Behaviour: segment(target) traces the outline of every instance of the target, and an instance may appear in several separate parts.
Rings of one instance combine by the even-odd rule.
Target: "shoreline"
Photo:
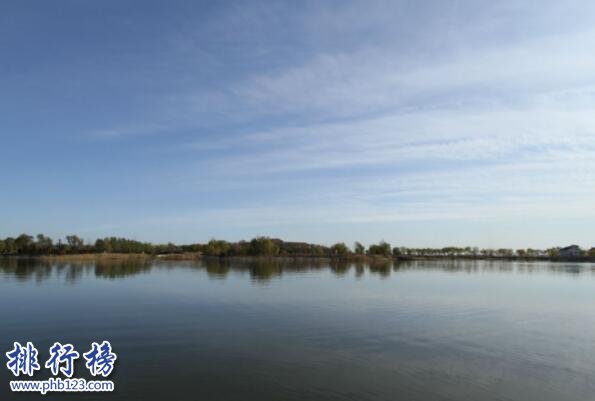
[[[477,256],[407,256],[389,257],[377,255],[318,256],[314,255],[241,255],[219,256],[203,255],[199,253],[188,252],[184,253],[158,254],[136,253],[91,253],[69,254],[47,254],[43,255],[35,254],[1,254],[0,258],[13,258],[72,261],[114,260],[133,259],[152,259],[170,261],[222,260],[239,261],[263,260],[298,261],[312,260],[321,261],[335,261],[355,263],[373,263],[418,261],[465,260],[503,261],[520,262],[563,262],[584,263],[595,262],[595,260],[587,258],[561,259],[553,259],[546,257],[523,258],[519,257],[501,257],[493,256],[489,257]]]

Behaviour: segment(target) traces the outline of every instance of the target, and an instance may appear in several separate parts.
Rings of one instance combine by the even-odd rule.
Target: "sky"
[[[595,1],[287,1],[22,1],[0,3],[0,236],[43,233],[56,238],[75,233],[88,240],[114,235],[156,242],[195,243],[215,237],[234,241],[259,235],[326,244],[387,241],[396,246],[424,247],[459,246],[506,247],[595,246]]]

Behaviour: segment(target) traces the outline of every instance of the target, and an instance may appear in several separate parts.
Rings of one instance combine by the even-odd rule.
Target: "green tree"
[[[502,248],[501,248],[497,250],[497,252],[498,256],[502,257],[509,258],[513,256],[514,252],[512,249]]]
[[[492,257],[494,255],[494,251],[491,249],[482,249],[481,248],[480,253],[483,257]]]
[[[532,258],[536,257],[538,253],[537,250],[530,248],[529,247],[526,251],[526,254],[528,258]]]
[[[517,249],[516,251],[516,255],[520,258],[525,258],[526,256],[526,250],[524,249]]]
[[[381,256],[390,257],[392,254],[392,250],[390,244],[384,241],[379,242],[381,243],[376,244],[372,244],[368,249],[368,254],[371,255],[377,255]]]
[[[279,254],[279,247],[268,237],[261,236],[252,239],[249,244],[248,251],[249,249],[249,254],[256,256],[273,256]]]
[[[363,255],[365,253],[365,249],[364,245],[359,242],[356,241],[354,244],[354,252],[359,255]]]
[[[26,254],[33,253],[34,249],[34,246],[33,237],[29,235],[25,234],[20,234],[15,240],[16,251],[22,254]]]
[[[5,243],[6,253],[13,254],[17,252],[16,238],[8,237],[5,239]]]
[[[36,242],[35,246],[37,253],[46,254],[50,254],[53,250],[53,240],[49,237],[45,236],[42,234],[38,234],[36,237]]]
[[[230,248],[229,255],[234,256],[241,256],[250,254],[250,243],[244,240],[238,241],[240,242],[230,244]]]
[[[76,235],[69,235],[65,237],[69,248],[71,252],[76,253],[81,251],[83,247],[84,243],[83,240]]]
[[[229,252],[231,248],[230,244],[226,241],[222,240],[211,239],[204,247],[204,254],[211,256],[226,256]]]
[[[551,248],[547,250],[548,256],[550,259],[555,260],[559,259],[560,255],[559,250],[559,248]]]
[[[341,242],[334,244],[331,248],[331,253],[333,256],[337,256],[342,257],[347,256],[350,252],[349,248],[347,247],[345,243]]]
[[[317,256],[325,256],[326,253],[327,255],[328,248],[325,247],[321,245],[312,245],[311,247],[311,251],[312,255]]]
[[[104,252],[108,252],[108,248],[106,240],[102,239],[97,239],[95,242],[94,247],[96,252],[102,253]]]

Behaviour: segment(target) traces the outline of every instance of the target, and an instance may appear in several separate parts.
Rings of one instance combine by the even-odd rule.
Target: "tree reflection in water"
[[[75,283],[84,277],[91,276],[96,278],[113,280],[148,273],[153,269],[193,269],[205,271],[209,278],[216,280],[224,280],[231,273],[246,275],[255,283],[266,284],[276,278],[280,278],[285,274],[302,274],[327,271],[339,278],[352,274],[357,278],[363,278],[367,273],[380,278],[387,278],[393,273],[400,273],[413,270],[439,270],[446,273],[462,272],[472,274],[491,272],[515,272],[521,274],[531,274],[546,271],[555,274],[595,274],[595,268],[592,264],[537,262],[517,262],[454,260],[426,260],[399,262],[387,259],[378,259],[367,262],[354,262],[338,259],[310,258],[207,258],[197,261],[168,261],[131,256],[117,259],[75,260],[64,261],[40,258],[0,257],[0,275],[19,281],[32,281],[39,282],[51,279],[63,280],[69,283]]]

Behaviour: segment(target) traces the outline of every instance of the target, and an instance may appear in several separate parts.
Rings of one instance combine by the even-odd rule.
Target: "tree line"
[[[213,239],[204,244],[177,245],[172,243],[156,244],[118,237],[100,238],[93,242],[85,241],[77,235],[70,235],[56,241],[42,234],[35,235],[22,234],[17,237],[8,237],[0,240],[0,254],[9,255],[55,255],[97,253],[123,253],[168,254],[191,252],[198,253],[208,256],[276,256],[333,257],[366,256],[392,258],[439,257],[495,258],[544,259],[559,259],[559,248],[541,249],[491,249],[471,247],[416,248],[404,247],[392,247],[388,242],[384,241],[366,246],[356,241],[351,248],[342,241],[331,246],[301,242],[293,242],[261,236],[246,241],[230,242],[218,239]],[[595,247],[588,250],[581,250],[584,258],[595,259]]]
[[[171,244],[153,244],[130,239],[115,237],[109,237],[98,239],[94,242],[85,241],[77,235],[69,235],[62,239],[55,241],[51,238],[42,234],[35,235],[35,237],[27,234],[22,234],[17,237],[8,237],[4,239],[0,239],[0,254],[21,255],[56,255],[75,254],[98,253],[143,253],[148,254],[173,253],[189,251],[188,247]]]

